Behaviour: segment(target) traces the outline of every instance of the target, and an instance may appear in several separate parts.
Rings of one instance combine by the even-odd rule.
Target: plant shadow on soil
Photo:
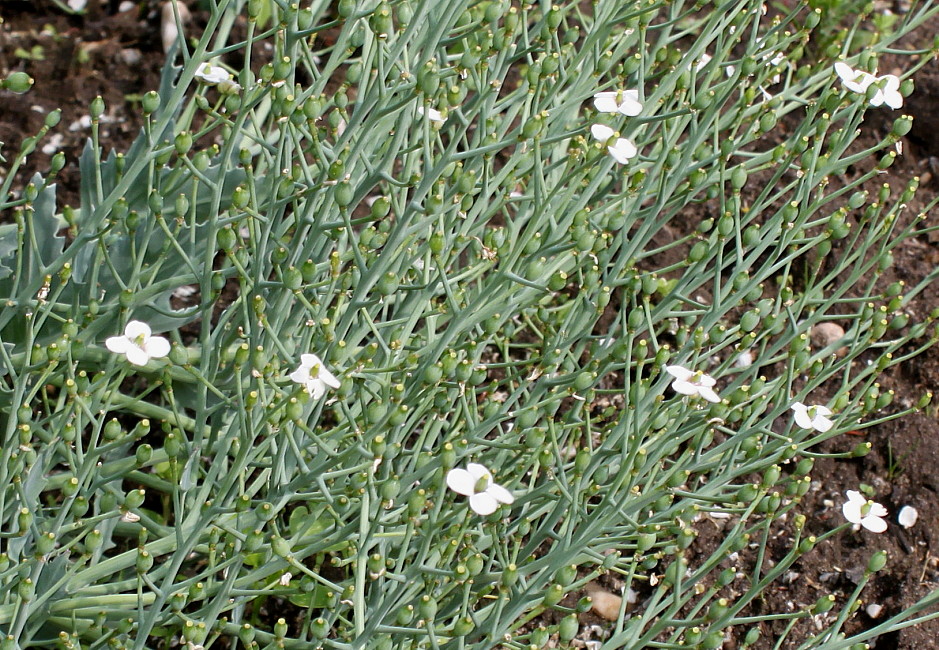
[[[939,586],[939,429],[935,404],[923,413],[882,423],[855,436],[846,434],[826,442],[818,452],[846,452],[863,440],[872,443],[869,455],[849,460],[819,459],[814,466],[812,486],[798,508],[808,519],[807,534],[819,534],[840,524],[844,491],[868,483],[889,511],[890,527],[879,536],[862,529],[836,535],[800,559],[788,576],[766,590],[761,601],[746,614],[752,616],[810,608],[822,594],[836,595],[836,612],[854,588],[873,552],[887,550],[888,566],[876,574],[861,595],[864,605],[878,603],[883,609],[876,620],[861,610],[843,626],[848,635],[867,629],[908,607]],[[5,2],[1,10],[4,22],[0,28],[0,73],[24,69],[37,81],[31,91],[21,96],[0,91],[0,135],[8,161],[25,137],[38,132],[48,111],[62,109],[62,119],[18,173],[14,188],[21,189],[35,172],[47,173],[52,153],[64,151],[67,163],[58,176],[58,205],[79,203],[78,157],[90,132],[85,119],[90,101],[101,94],[107,107],[100,137],[107,150],[126,151],[142,127],[138,97],[158,86],[164,58],[158,32],[158,2],[135,3],[129,11],[119,12],[114,4],[90,1],[91,14],[86,17],[65,16],[52,2]],[[904,154],[876,181],[891,184],[896,195],[914,175],[921,178],[920,191],[900,218],[910,220],[935,196],[938,188],[939,136],[934,117],[939,111],[939,66],[933,60],[916,75],[916,90],[902,111],[915,117],[913,129],[904,140]],[[894,412],[939,386],[939,348],[934,347],[915,359],[888,371],[881,381],[882,390],[893,389],[896,395]],[[939,263],[939,237],[921,236],[895,252],[895,264],[880,281],[887,283],[902,279],[911,287]],[[882,636],[871,643],[879,649],[939,648],[939,619]],[[723,538],[721,522],[700,526],[690,562],[709,556]],[[894,114],[871,110],[863,126],[862,145],[880,141],[888,133]],[[939,286],[930,286],[910,303],[906,309],[916,320],[925,317],[939,302]],[[779,521],[766,562],[782,556],[790,549],[791,522]],[[787,638],[784,647],[795,647],[812,632],[813,619],[803,619]],[[896,515],[904,504],[918,508],[919,522],[908,530],[897,524]],[[785,624],[763,622],[761,648],[771,648]],[[582,619],[585,628],[601,620],[588,613]],[[936,33],[939,20],[925,26],[921,33]],[[710,215],[688,213],[690,223]],[[723,647],[736,647],[741,639],[736,637]],[[740,569],[745,569],[746,554],[740,555]],[[615,580],[609,579],[606,586],[616,588]]]

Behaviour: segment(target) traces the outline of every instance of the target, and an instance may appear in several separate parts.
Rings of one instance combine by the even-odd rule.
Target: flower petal
[[[862,520],[861,509],[862,504],[852,500],[849,500],[842,505],[842,511],[845,518],[851,523],[856,524],[860,524]]]
[[[713,403],[720,403],[721,399],[717,393],[710,387],[703,386],[698,388],[698,394],[706,400]]]
[[[447,473],[446,482],[450,489],[459,494],[467,496],[473,496],[476,480],[469,471],[461,468],[454,468]]]
[[[154,336],[145,341],[143,348],[146,353],[152,358],[162,358],[168,355],[171,347],[169,342],[166,338],[159,336]]]
[[[694,375],[694,372],[679,365],[670,365],[665,367],[666,372],[677,379],[686,381]]]
[[[834,64],[834,69],[837,75],[844,81],[851,81],[855,78],[856,74],[854,69],[842,61],[839,61]]]
[[[340,387],[341,383],[331,372],[321,365],[319,369],[318,379],[326,385],[334,389],[338,389]]]
[[[514,501],[514,496],[507,489],[500,485],[492,483],[487,488],[486,493],[492,496],[497,502],[505,504],[512,504]]]
[[[594,95],[594,105],[597,111],[605,113],[615,113],[619,108],[616,98],[617,92],[601,92]]]
[[[301,366],[308,369],[312,368],[317,365],[321,365],[320,358],[315,354],[309,353],[301,354]]]
[[[309,368],[301,365],[300,367],[291,373],[290,372],[289,378],[296,383],[305,384],[311,379],[309,371]]]
[[[878,517],[886,517],[888,513],[887,509],[883,505],[876,502],[872,502],[869,509],[868,514],[869,516]]]
[[[620,164],[624,164],[637,155],[638,151],[634,144],[630,140],[623,138],[618,138],[613,146],[609,146],[608,150],[611,156]]]
[[[306,383],[306,390],[311,397],[315,400],[322,398],[325,394],[326,388],[325,384],[320,380],[316,378],[311,378]]]
[[[499,504],[494,497],[486,492],[480,492],[469,497],[470,508],[479,515],[488,515],[493,513],[497,509]]]
[[[671,385],[674,390],[679,393],[685,395],[695,395],[699,394],[699,387],[693,383],[680,379],[675,379]]]
[[[106,339],[105,344],[108,350],[120,354],[125,354],[128,348],[134,345],[126,336],[114,336]]]
[[[148,324],[140,321],[132,320],[127,323],[125,330],[125,336],[129,339],[135,339],[143,335],[144,339],[151,337],[151,329]]]
[[[490,472],[484,465],[477,463],[468,463],[467,470],[474,480],[474,483],[480,479],[484,478],[491,480],[492,477]]]
[[[796,423],[800,428],[807,429],[814,429],[813,420],[809,416],[806,410],[794,410],[794,415]]]
[[[639,99],[638,90],[626,90],[623,94],[623,100],[618,107],[618,111],[625,116],[638,116],[642,111],[643,106]]]
[[[887,524],[885,520],[879,517],[868,515],[861,520],[860,522],[862,526],[875,533],[883,533],[887,528]]]
[[[853,490],[847,490],[846,493],[850,502],[856,503],[860,506],[866,504],[867,500],[860,492]]]
[[[811,420],[811,428],[813,428],[819,432],[824,433],[830,430],[833,426],[833,421],[825,417],[820,415],[816,415],[816,417]]]
[[[136,345],[131,344],[128,348],[125,353],[129,362],[138,366],[144,366],[149,362],[150,358],[146,351]]]
[[[609,140],[614,135],[615,131],[609,126],[602,124],[593,124],[591,127],[591,132],[594,138],[600,141],[605,142]]]

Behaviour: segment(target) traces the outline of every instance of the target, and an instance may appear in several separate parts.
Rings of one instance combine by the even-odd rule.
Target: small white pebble
[[[882,612],[883,608],[880,604],[874,603],[870,603],[866,608],[866,612],[870,618],[875,619],[879,617]]]
[[[906,505],[900,509],[898,516],[898,521],[903,527],[908,529],[915,525],[918,519],[918,512],[916,508],[912,506]]]

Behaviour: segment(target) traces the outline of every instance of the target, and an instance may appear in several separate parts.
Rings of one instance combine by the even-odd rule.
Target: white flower
[[[195,77],[207,84],[213,85],[232,80],[232,75],[226,70],[220,66],[214,65],[208,62],[204,62],[199,67],[195,73]]]
[[[436,126],[442,126],[446,121],[446,119],[440,111],[436,109],[422,106],[418,106],[417,111],[420,115],[424,116]]]
[[[167,356],[170,350],[170,344],[167,339],[159,336],[151,336],[151,328],[145,323],[133,320],[126,324],[123,336],[108,337],[105,342],[106,347],[113,352],[126,355],[129,362],[135,365],[144,366],[153,358],[161,358]]]
[[[785,61],[786,61],[786,56],[781,52],[777,52],[774,54],[768,53],[763,56],[763,60],[764,62],[768,61],[770,66],[777,67]],[[781,74],[776,72],[770,80],[770,84],[778,84],[781,80]],[[764,95],[768,94],[764,89]]]
[[[832,420],[826,417],[832,415],[832,411],[825,406],[819,405],[807,406],[800,402],[796,402],[791,405],[797,425],[805,429],[812,429],[823,433],[828,431],[832,428],[833,424]]]
[[[491,472],[484,466],[477,463],[469,463],[465,469],[457,468],[450,470],[447,475],[446,480],[448,487],[457,493],[469,497],[470,508],[479,515],[488,515],[496,511],[500,504],[513,504],[514,496],[505,488],[493,482]]]
[[[902,108],[903,102],[903,95],[899,92],[900,82],[898,77],[892,74],[883,75],[879,77],[862,70],[856,70],[844,63],[839,61],[834,64],[835,71],[842,80],[845,87],[850,90],[865,95],[871,85],[876,85],[876,92],[870,97],[870,104],[875,107],[886,105],[894,109]]]
[[[713,389],[716,384],[716,380],[710,376],[700,371],[693,371],[678,365],[665,366],[666,372],[675,378],[671,385],[674,390],[680,394],[692,396],[699,396],[712,403],[718,403],[722,400]]]
[[[701,72],[708,64],[713,58],[707,53],[703,53],[696,63],[695,61],[693,68],[695,73]]]
[[[85,7],[87,3],[87,0],[68,0],[68,6],[74,11],[82,11]]]
[[[844,86],[849,90],[859,93],[864,94],[869,86],[876,81],[876,77],[868,72],[861,70],[856,70],[852,68],[844,62],[839,61],[834,64],[835,71],[842,80]]]
[[[591,128],[592,135],[599,141],[605,144],[610,155],[620,164],[624,164],[630,159],[636,156],[638,151],[634,144],[630,140],[623,138],[617,138],[611,145],[610,143],[617,134],[611,127],[601,124],[594,124]]]
[[[918,512],[916,508],[912,506],[906,505],[901,508],[901,509],[898,515],[898,521],[903,527],[908,529],[915,525],[918,519]]]
[[[319,399],[325,394],[327,387],[335,389],[340,388],[340,382],[324,365],[318,356],[314,354],[301,354],[301,366],[289,375],[289,378],[295,382],[303,385],[307,393],[314,399]]]
[[[870,101],[871,105],[877,107],[885,104],[893,109],[898,109],[902,107],[903,103],[903,95],[899,92],[900,82],[898,77],[892,74],[888,74],[876,78],[875,82],[877,89]]]
[[[847,490],[848,501],[843,504],[842,509],[845,518],[850,522],[856,525],[860,525],[875,533],[882,533],[887,529],[887,522],[882,518],[887,516],[887,510],[881,504],[868,500],[857,491]]]
[[[290,582],[292,578],[292,572],[284,572],[279,579],[279,585],[284,587],[289,586]]]
[[[626,90],[624,91],[609,91],[596,93],[594,96],[594,106],[599,112],[608,113],[620,113],[626,116],[636,116],[640,114],[643,107],[639,100],[639,95],[638,90]]]

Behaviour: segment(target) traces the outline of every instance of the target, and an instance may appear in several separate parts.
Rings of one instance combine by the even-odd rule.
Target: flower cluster
[[[844,86],[849,90],[857,93],[866,95],[870,86],[875,86],[876,90],[869,100],[871,105],[875,107],[886,105],[893,109],[901,108],[903,104],[903,95],[899,92],[900,82],[898,77],[892,74],[877,76],[862,70],[852,68],[844,62],[839,61],[834,64],[835,71],[841,79]]]
[[[629,117],[638,116],[641,112],[643,107],[639,100],[639,91],[634,89],[622,91],[607,91],[594,94],[594,105],[597,111],[604,113],[617,113]],[[597,123],[591,126],[591,133],[596,140],[606,147],[608,152],[617,163],[624,164],[637,155],[638,150],[634,143],[626,138],[619,137],[619,133],[612,128],[604,124]]]

